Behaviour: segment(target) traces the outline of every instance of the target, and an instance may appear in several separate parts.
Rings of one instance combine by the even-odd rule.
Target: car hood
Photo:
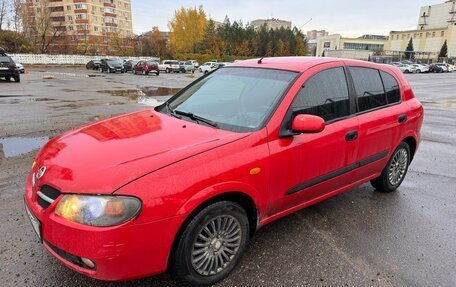
[[[124,185],[142,176],[174,163],[248,136],[248,134],[236,133],[221,130],[178,119],[150,110],[140,111],[95,123],[66,133],[50,141],[42,148],[37,157],[35,169],[45,166],[47,171],[39,181],[40,185],[48,184],[63,192],[74,193],[99,194],[110,194]]]

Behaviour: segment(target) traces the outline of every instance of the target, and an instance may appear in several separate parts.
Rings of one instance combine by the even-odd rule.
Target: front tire
[[[249,223],[246,212],[242,207],[235,203],[230,201],[222,201],[210,205],[198,213],[187,226],[178,241],[175,253],[171,261],[170,272],[180,279],[186,281],[192,285],[201,286],[211,285],[227,277],[230,273],[240,261],[249,238]]]
[[[383,192],[394,192],[401,184],[405,177],[408,170],[409,165],[411,161],[411,154],[409,145],[402,141],[392,155],[386,166],[383,170],[380,176],[370,181],[372,185],[376,190]]]

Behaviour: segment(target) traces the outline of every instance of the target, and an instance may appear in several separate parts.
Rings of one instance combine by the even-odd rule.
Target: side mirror
[[[317,116],[304,114],[299,114],[293,119],[292,126],[292,131],[302,133],[318,133],[323,131],[325,127],[325,122],[323,118]]]

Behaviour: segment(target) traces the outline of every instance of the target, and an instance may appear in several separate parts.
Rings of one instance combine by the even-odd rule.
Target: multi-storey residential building
[[[25,13],[28,32],[30,36],[35,38],[38,42],[41,41],[40,45],[47,46],[47,49],[43,52],[69,52],[82,49],[85,53],[102,54],[108,53],[113,49],[121,47],[127,47],[128,43],[124,40],[132,36],[132,25],[131,0],[27,0],[24,5],[26,9]],[[41,37],[38,35],[46,35],[46,38]]]

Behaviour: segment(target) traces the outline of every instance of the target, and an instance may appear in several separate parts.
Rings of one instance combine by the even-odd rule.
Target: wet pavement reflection
[[[156,87],[155,87],[146,87],[139,89],[117,90],[109,90],[97,91],[101,93],[107,93],[116,96],[125,97],[132,101],[142,104],[150,106],[157,106],[161,104],[167,100],[181,90],[181,88]]]
[[[5,137],[0,139],[0,158],[6,158],[19,156],[40,148],[50,139],[47,137]]]

